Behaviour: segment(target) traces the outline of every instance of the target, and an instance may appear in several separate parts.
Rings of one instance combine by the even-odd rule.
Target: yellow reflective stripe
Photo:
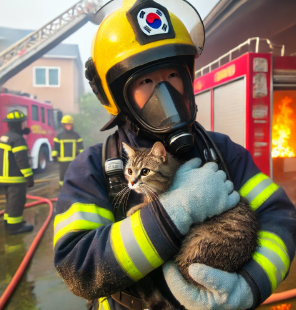
[[[26,181],[27,180],[23,177],[1,177],[0,175],[0,183],[25,183]]]
[[[131,217],[131,223],[133,232],[136,239],[142,251],[149,262],[154,268],[156,268],[162,265],[163,261],[160,257],[158,253],[152,243],[143,226],[140,215],[140,212],[135,212]]]
[[[52,157],[57,157],[58,155],[58,151],[54,150],[52,152]]]
[[[253,255],[253,259],[258,263],[265,272],[269,279],[271,284],[272,292],[274,292],[277,287],[277,283],[276,276],[277,268],[265,257],[261,254],[257,252],[256,251]]]
[[[141,272],[137,269],[129,256],[124,246],[124,244],[122,240],[120,230],[120,226],[123,222],[118,222],[114,224],[113,225],[111,231],[111,246],[116,259],[121,267],[125,272],[128,275],[135,281],[137,281],[144,277]]]
[[[59,185],[62,186],[63,186],[63,181],[59,181]]]
[[[274,183],[272,183],[260,193],[257,197],[253,199],[250,203],[251,208],[254,210],[258,209],[271,195],[280,187]]]
[[[7,161],[8,157],[7,159],[8,151],[6,150],[4,150],[3,155],[3,169],[2,173],[3,177],[7,177],[8,176],[7,172],[7,168],[6,168],[8,160]]]
[[[82,149],[78,151],[80,152],[78,153],[81,153],[85,150]]]
[[[11,146],[6,144],[0,143],[0,148],[5,150],[10,151],[12,150],[12,147]]]
[[[33,174],[32,169],[30,168],[26,168],[28,169],[21,169],[21,173],[25,176],[23,177],[27,177]]]
[[[73,142],[72,156],[75,157],[76,157],[76,140],[74,144]]]
[[[265,247],[274,252],[279,256],[285,267],[285,270],[281,270],[282,280],[283,280],[289,268],[290,264],[290,260],[286,253],[278,246],[270,240],[266,239],[259,238],[258,240],[258,244],[262,247]]]
[[[265,179],[268,179],[268,176],[267,176],[262,173],[259,173],[247,181],[245,185],[239,190],[240,195],[244,197],[246,197],[251,190],[255,187],[261,182]]]
[[[16,147],[12,148],[12,152],[14,153],[25,150],[28,150],[27,146],[18,146],[20,147]]]
[[[21,217],[7,217],[7,223],[10,224],[14,224],[21,223],[23,218],[23,216],[19,216]]]
[[[104,208],[99,207],[94,204],[93,204],[74,203],[67,211],[61,214],[56,215],[55,218],[54,223],[54,227],[56,227],[61,222],[66,220],[75,213],[78,212],[83,212],[96,214],[105,218],[113,222],[115,221],[113,213],[111,211]]]
[[[99,301],[99,310],[111,310],[108,300],[106,297],[102,297],[104,298],[100,298]]]
[[[54,225],[55,232],[54,241],[54,247],[56,242],[65,235],[70,232],[82,230],[92,230],[109,223],[114,222],[114,217],[112,212],[106,209],[97,206],[93,204],[89,204],[75,203],[65,213],[57,215],[55,218]]]
[[[9,151],[6,150],[4,151],[5,155],[4,153],[5,157],[5,174],[3,174],[3,177],[9,177]]]
[[[78,142],[82,142],[84,140],[81,138],[76,141]]]
[[[53,140],[54,140],[54,142],[60,143],[60,140],[55,137]]]
[[[58,241],[60,239],[68,233],[76,231],[88,230],[92,230],[96,229],[101,226],[103,226],[103,224],[93,223],[88,221],[82,220],[78,220],[72,222],[63,228],[61,229],[55,234],[54,239],[53,245],[55,246],[55,245]]]
[[[4,213],[4,220],[7,220],[8,216],[8,214],[6,213]]]
[[[62,157],[64,158],[60,157],[58,159],[59,162],[67,162],[72,161],[76,158],[74,157]]]
[[[262,173],[259,173],[247,181],[245,185],[239,190],[240,195],[248,200],[252,209],[255,211],[279,188],[279,186],[272,182],[272,180],[268,178],[269,177]]]
[[[62,139],[59,141],[66,143],[76,143],[76,140],[74,139]]]
[[[64,158],[64,145],[63,141],[60,141],[60,154],[61,158]]]
[[[272,233],[265,231],[260,231],[259,233],[259,237],[263,238],[270,239],[275,242],[278,246],[280,246],[285,253],[289,253],[288,252],[287,248],[285,244],[282,240],[281,238],[280,238],[276,235]]]

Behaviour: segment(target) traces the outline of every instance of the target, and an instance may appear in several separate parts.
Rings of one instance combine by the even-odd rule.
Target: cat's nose
[[[132,186],[134,186],[134,182],[130,181],[132,182],[130,182]]]

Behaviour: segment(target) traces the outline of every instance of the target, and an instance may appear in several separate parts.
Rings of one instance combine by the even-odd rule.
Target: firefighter
[[[27,144],[23,136],[30,133],[30,129],[26,127],[27,116],[22,112],[18,110],[12,110],[2,121],[7,123],[9,131],[0,137],[0,186],[4,186],[6,193],[6,204],[4,216],[5,227],[9,234],[13,235],[33,231],[33,225],[26,225],[23,219],[23,213],[26,200],[26,187],[34,187],[34,179],[32,170],[29,161]]]
[[[118,131],[104,143],[90,147],[71,163],[56,207],[54,234],[55,267],[74,294],[89,300],[89,309],[146,309],[133,285],[149,274],[154,290],[160,292],[171,304],[174,309],[254,309],[272,294],[287,275],[295,253],[296,220],[295,209],[284,191],[258,169],[248,151],[223,134],[203,131],[199,124],[195,122],[196,107],[193,94],[194,66],[195,59],[201,55],[204,41],[203,25],[196,10],[187,2],[182,0],[165,1],[166,7],[152,0],[125,0],[120,8],[115,9],[112,1],[96,14],[97,22],[101,22],[100,18],[105,17],[93,39],[91,57],[86,64],[86,77],[101,103],[113,117],[102,129],[109,129],[118,126]],[[259,247],[251,260],[238,273],[227,273],[204,265],[192,264],[188,272],[195,281],[203,285],[199,287],[184,280],[173,261],[190,226],[234,207],[239,198],[238,192],[248,199],[260,222]],[[111,197],[120,190],[119,170],[123,174],[121,143],[124,142],[133,147],[144,147],[151,148],[156,141],[162,141],[168,151],[186,162],[179,170],[169,191],[159,197],[159,204],[148,204],[128,218],[118,215],[118,206],[113,207]],[[219,161],[225,172],[218,170],[218,165],[212,161]],[[226,176],[234,182],[226,181]]]
[[[64,115],[61,121],[63,128],[63,132],[57,135],[54,139],[54,148],[52,154],[53,159],[59,162],[60,172],[60,179],[59,183],[61,187],[63,184],[65,173],[68,168],[70,163],[74,160],[77,155],[83,151],[83,140],[78,133],[74,132],[74,119],[69,115]]]

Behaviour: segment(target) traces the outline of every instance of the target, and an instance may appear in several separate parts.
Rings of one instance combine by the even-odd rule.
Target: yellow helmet
[[[184,0],[161,0],[157,2],[150,0],[124,0],[121,6],[122,1],[112,0],[95,14],[94,22],[101,24],[93,39],[91,51],[91,58],[87,61],[85,74],[94,92],[109,113],[116,116],[125,106],[123,94],[123,89],[126,82],[131,75],[142,66],[166,59],[178,58],[185,62],[190,71],[192,80],[194,77],[194,60],[202,53],[204,42],[204,27],[199,15],[193,6]]]
[[[74,122],[74,121],[73,117],[69,115],[65,115],[65,117],[64,115],[61,121],[62,124],[73,124]]]
[[[11,122],[13,123],[18,122],[22,122],[28,119],[28,118],[22,111],[18,110],[13,110],[7,114],[6,118],[1,121],[6,122]]]

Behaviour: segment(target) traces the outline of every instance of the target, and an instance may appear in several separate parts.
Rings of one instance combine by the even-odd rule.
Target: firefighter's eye
[[[147,176],[150,172],[150,170],[145,168],[143,169],[142,169],[141,173],[143,176]]]
[[[128,174],[131,175],[133,174],[132,169],[129,168],[128,170]]]
[[[178,77],[178,74],[175,72],[174,72],[170,74],[169,77],[169,78]]]
[[[142,85],[143,84],[153,83],[153,81],[151,79],[147,78],[143,80],[143,82],[142,80],[140,84]]]

